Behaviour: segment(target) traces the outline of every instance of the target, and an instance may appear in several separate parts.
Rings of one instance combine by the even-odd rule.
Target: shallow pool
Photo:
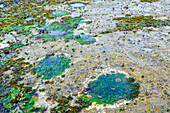
[[[73,3],[69,5],[72,7],[85,7],[87,5],[83,3]]]

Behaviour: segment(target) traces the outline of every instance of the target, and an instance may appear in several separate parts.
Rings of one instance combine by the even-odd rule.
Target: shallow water
[[[56,37],[56,38],[60,38],[65,36],[66,34],[67,36],[67,32],[58,30],[54,30],[56,31],[49,31],[48,35],[52,35]]]
[[[85,7],[86,5],[87,4],[79,3],[73,3],[69,5],[72,7]]]
[[[164,27],[153,28],[153,31],[147,32],[148,27],[143,28],[135,33],[131,31],[118,31],[104,34],[100,34],[101,31],[105,31],[117,27],[113,18],[124,17],[126,13],[136,16],[145,14],[152,15],[152,14],[161,16],[164,14],[168,14],[164,7],[166,3],[162,3],[162,1],[155,3],[141,3],[138,1],[133,2],[120,0],[100,2],[101,1],[97,0],[86,6],[85,4],[78,3],[74,3],[71,7],[75,7],[74,12],[70,12],[67,16],[64,10],[70,11],[70,6],[63,4],[59,6],[52,6],[51,9],[55,9],[51,15],[56,18],[50,20],[59,21],[59,24],[47,25],[39,25],[39,29],[50,31],[36,35],[41,38],[33,39],[30,35],[15,35],[24,45],[27,39],[28,41],[27,46],[19,48],[17,53],[18,57],[24,57],[26,61],[33,63],[31,64],[38,63],[39,59],[50,56],[53,53],[66,53],[70,56],[71,64],[67,71],[61,69],[66,69],[62,64],[60,71],[56,72],[58,74],[65,73],[60,77],[55,77],[55,72],[57,67],[54,62],[60,63],[55,60],[48,60],[44,62],[47,64],[42,64],[42,70],[41,74],[46,74],[47,76],[43,79],[49,79],[49,81],[42,80],[41,78],[36,78],[37,73],[33,75],[27,72],[27,76],[23,75],[24,79],[23,82],[30,85],[32,87],[45,88],[45,92],[37,92],[38,96],[36,95],[38,99],[36,102],[35,106],[44,106],[48,108],[47,113],[50,113],[49,109],[55,106],[50,99],[48,104],[46,98],[52,98],[56,96],[58,98],[54,98],[54,104],[60,96],[66,96],[70,94],[79,94],[85,87],[86,79],[89,85],[91,83],[87,80],[94,81],[94,78],[99,76],[101,72],[96,72],[95,69],[115,68],[124,71],[134,78],[136,82],[140,84],[140,90],[139,97],[131,100],[130,105],[123,103],[123,105],[107,109],[103,108],[87,110],[83,108],[82,112],[117,112],[125,108],[125,112],[134,112],[138,111],[145,112],[157,112],[158,108],[161,112],[165,112],[168,108],[168,98],[169,92],[167,88],[168,84],[168,65],[169,55],[168,46],[169,42],[168,37],[169,33],[168,28]],[[118,83],[112,82],[112,79],[106,80],[110,77],[103,79],[103,81],[110,81],[101,83],[101,85],[95,92],[99,98],[105,97],[110,98],[107,94],[120,92],[112,96],[117,95],[116,100],[122,99],[121,94],[120,96],[122,90],[130,94],[128,88],[124,90],[120,88],[121,84],[120,79],[117,79]],[[80,16],[91,21],[89,22],[84,22],[82,26],[79,26],[79,21],[67,21],[71,18],[69,16],[73,17]],[[2,38],[5,40],[14,40],[14,36],[9,37],[6,33]],[[78,30],[80,34],[85,34],[80,37],[74,38],[75,30]],[[101,87],[105,87],[106,90],[108,85],[109,92],[105,94],[99,90],[104,90]],[[22,28],[14,26],[13,29],[23,31],[25,27]],[[68,40],[62,39],[58,39],[58,37],[63,37],[68,34]],[[46,40],[50,39],[50,41],[41,43],[42,36]],[[64,22],[60,24],[60,20],[64,15],[69,18],[63,18]],[[2,58],[7,58],[6,54],[2,54]],[[77,7],[86,7],[81,10]],[[31,16],[26,19],[28,20],[32,20]],[[111,88],[115,85],[117,89]],[[52,41],[55,37],[58,40]],[[128,5],[128,9],[123,7]],[[75,22],[75,26],[71,24]],[[54,74],[54,79],[51,75]],[[150,8],[144,8],[146,7],[152,7]],[[70,30],[69,33],[66,31]],[[69,22],[69,27],[67,26]]]

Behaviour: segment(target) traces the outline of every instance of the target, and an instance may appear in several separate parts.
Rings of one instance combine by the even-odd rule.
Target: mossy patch
[[[113,33],[111,32],[122,31],[129,31],[142,29],[144,27],[157,27],[164,26],[168,26],[170,25],[170,21],[168,20],[153,19],[153,17],[151,16],[145,16],[141,15],[143,16],[126,17],[123,17],[113,18],[113,20],[117,20],[120,22],[116,23],[116,28],[105,31],[103,31],[99,34]]]
[[[43,34],[39,34],[37,35],[33,35],[32,38],[43,39],[45,41],[50,41],[55,40],[55,36],[53,35]]]
[[[29,62],[24,62],[25,59],[24,58],[20,58],[15,60],[11,59],[9,61],[9,59],[1,61],[0,62],[0,73],[3,73],[5,71],[11,70],[9,69],[13,67],[13,72],[16,74],[24,75],[25,73],[29,71],[32,66]]]
[[[77,98],[75,102],[77,104],[72,106],[71,105],[72,100],[73,102],[73,98],[72,96],[68,96],[68,97],[63,96],[56,101],[59,103],[56,107],[50,109],[51,113],[63,113],[61,112],[66,113],[78,113],[84,108],[86,108],[92,104],[93,103],[89,100],[91,99],[86,96],[88,95],[84,95],[84,94],[80,96],[76,96],[75,98]]]
[[[37,7],[37,5],[29,4],[25,3],[23,4],[15,4],[8,7],[10,8],[1,12],[0,13],[0,35],[5,36],[3,35],[8,34],[13,31],[20,35],[30,35],[35,38],[42,38],[46,41],[56,40],[54,39],[57,38],[61,38],[67,35],[68,34],[70,35],[69,31],[73,31],[74,28],[77,28],[80,21],[84,19],[76,17],[75,18],[69,17],[71,16],[65,16],[66,15],[70,14],[68,13],[70,12],[59,10],[50,10],[52,9],[47,10],[43,7]],[[56,21],[54,22],[50,25],[46,25],[46,19],[52,19],[56,17],[61,17],[62,17],[61,20],[60,22]],[[40,35],[35,35],[32,33],[32,29],[36,30],[39,29],[45,30],[49,32],[47,33],[39,34]],[[67,33],[61,34],[54,33],[57,31],[63,31]],[[48,4],[50,2],[41,2],[44,4]],[[57,3],[61,2],[56,0],[55,0],[51,0],[54,1]],[[38,4],[39,2],[35,3]],[[50,32],[52,32],[53,33],[48,33]]]
[[[3,10],[0,14],[1,14],[0,21],[1,25],[0,29],[1,33],[8,33],[13,30],[17,30],[19,27],[19,29],[23,27],[22,26],[32,25],[34,22],[43,23],[45,22],[45,19],[43,19],[41,14],[46,12],[50,13],[53,11],[51,10],[46,10],[42,7],[43,8],[40,8],[35,5],[30,5],[29,3],[29,5],[25,3],[26,4],[13,4],[13,5],[8,8],[10,9]],[[31,20],[27,18],[31,17],[32,16],[36,18],[31,19]],[[18,27],[13,27],[16,26]],[[38,17],[39,16],[41,17]]]
[[[9,42],[8,45],[9,43],[10,47],[5,47],[4,49],[0,49],[1,50],[15,50],[21,47],[27,46],[24,44],[19,42],[15,43],[17,42]]]
[[[39,25],[39,29],[40,27],[39,32],[41,34],[37,35],[33,35],[32,38],[39,38],[50,41],[55,39],[58,38],[64,38],[66,40],[73,39],[73,29],[78,27],[78,25],[83,18],[77,18],[67,17],[63,17],[60,22],[58,21],[56,21],[47,26],[48,25]]]
[[[35,94],[36,90],[34,90],[30,87],[26,86],[24,86],[24,82],[21,83],[20,81],[23,80],[23,77],[24,73],[27,73],[31,70],[28,70],[32,67],[28,62],[24,62],[24,58],[19,58],[21,59],[11,60],[5,60],[0,62],[0,83],[0,112],[7,113],[12,113],[18,109],[20,111],[25,113],[26,112],[33,112],[42,110],[45,108],[41,107],[35,108],[34,106],[36,99],[32,96]],[[3,73],[5,71],[11,70],[9,69],[13,67],[12,71],[13,71],[11,75],[10,76]]]
[[[34,90],[30,87],[24,87],[23,84],[18,85],[16,84],[9,85],[9,82],[8,84],[1,81],[0,90],[1,88],[0,95],[0,111],[3,112],[13,113],[16,109],[18,107],[20,111],[25,112],[23,113],[28,112],[32,112],[39,111],[44,109],[44,107],[40,107],[36,108],[34,106],[36,100],[35,96],[34,98],[33,96],[36,91],[37,90]]]
[[[93,81],[91,81],[88,85],[88,87],[85,92],[87,92],[87,94],[92,96],[91,100],[92,102],[96,102],[96,104],[113,104],[119,100],[124,99],[130,100],[130,99],[134,98],[138,95],[139,91],[139,85],[138,83],[134,83],[134,79],[132,78],[126,78],[124,74],[120,74],[119,73],[115,74],[109,74],[100,76],[97,80]]]
[[[48,80],[52,78],[53,76],[53,78],[62,74],[66,69],[70,67],[70,61],[71,63],[70,59],[66,58],[68,57],[63,56],[59,57],[61,56],[51,56],[49,57],[44,59],[40,61],[38,67],[36,67],[36,70],[35,70],[39,77],[40,75],[40,77],[43,76],[42,79],[46,79]]]
[[[83,107],[81,108],[88,108],[92,103],[90,99],[87,95],[83,94],[79,96],[78,95],[76,102],[75,103],[80,105],[81,106]]]
[[[28,3],[24,2],[26,3],[20,4],[14,4],[10,6],[6,9],[5,10],[1,9],[0,10],[3,10],[0,13],[0,35],[2,35],[10,33],[12,31],[17,31],[17,33],[23,32],[20,34],[24,35],[31,34],[30,32],[31,32],[29,28],[29,31],[24,28],[22,28],[30,25],[34,25],[36,23],[41,24],[45,24],[45,22],[46,18],[50,19],[54,18],[58,16],[64,16],[70,13],[66,12],[68,11],[56,10],[58,11],[52,10],[47,10],[43,7],[37,7],[37,6],[38,2],[34,4],[35,5]],[[55,0],[54,0],[50,1],[46,2],[47,4],[51,2],[54,3],[54,1],[57,3],[59,3],[59,1]],[[38,4],[40,5],[42,5],[43,4]],[[42,2],[43,3],[46,1]],[[32,2],[34,2],[33,0]]]
[[[12,43],[11,47],[12,45],[12,48],[16,49],[27,45],[23,44],[24,43]]]
[[[6,94],[2,93],[1,95],[0,104],[3,104],[3,108],[1,109],[8,109],[10,113],[11,111],[12,113],[12,109],[13,110],[18,106],[20,107],[21,111],[26,112],[28,112],[34,109],[35,98],[32,97],[33,93],[32,90],[28,89],[29,88],[19,87],[12,87],[8,93],[9,94]]]
[[[157,19],[159,20],[153,19],[153,17],[151,16],[136,16],[132,17],[122,17],[112,19],[114,20],[120,20],[122,21],[116,24],[117,28],[117,30],[124,31],[130,31],[134,29],[142,29],[144,27],[152,27],[150,26],[157,27],[164,26],[168,26],[170,25],[170,21],[168,20],[164,20],[166,21],[161,20]]]

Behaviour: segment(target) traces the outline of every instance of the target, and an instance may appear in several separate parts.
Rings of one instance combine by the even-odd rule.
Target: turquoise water
[[[92,102],[96,102],[96,104],[112,104],[118,101],[118,100],[125,99],[129,100],[136,97],[138,95],[139,91],[139,87],[140,87],[138,83],[134,83],[134,79],[132,78],[126,78],[124,74],[120,74],[119,73],[115,74],[109,74],[100,76],[97,80],[93,81],[92,81],[88,84],[88,88],[87,93],[88,94],[92,96],[91,100]]]

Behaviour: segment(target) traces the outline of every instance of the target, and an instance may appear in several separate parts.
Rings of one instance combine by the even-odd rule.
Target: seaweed
[[[66,58],[68,57],[61,56],[63,57],[58,56],[54,57],[55,56],[52,56],[48,57],[40,61],[38,67],[36,67],[36,73],[39,74],[37,75],[41,77],[42,75],[44,76],[40,79],[46,79],[48,80],[57,76],[61,75],[66,69],[70,67],[70,64],[69,63],[71,62],[70,59]]]
[[[125,75],[117,73],[118,74],[108,74],[100,76],[99,77],[97,80],[93,81],[91,81],[88,85],[88,90],[84,91],[85,92],[89,95],[93,96],[92,97],[91,100],[92,102],[96,102],[96,104],[113,104],[119,100],[124,99],[125,99],[129,100],[134,98],[138,95],[139,91],[139,87],[140,87],[138,83],[134,83],[134,81],[132,81],[132,78],[126,78]]]
[[[169,26],[170,24],[169,20],[164,20],[166,21],[161,20],[157,19],[159,20],[153,19],[153,17],[151,16],[136,16],[132,17],[122,17],[112,19],[114,20],[121,20],[123,21],[116,24],[117,28],[117,30],[124,31],[130,31],[134,29],[142,29],[144,27],[152,27],[150,26],[156,27],[165,26]]]
[[[83,108],[86,108],[92,104],[92,102],[91,102],[89,97],[86,97],[88,96],[83,94],[79,96],[74,97],[77,98],[75,102],[77,104],[72,106],[71,105],[72,100],[73,102],[73,98],[70,94],[68,97],[63,96],[57,100],[58,104],[58,105],[53,108],[50,109],[50,112],[53,113],[59,113],[63,112],[65,113],[67,112],[72,113],[76,113],[80,112]]]

